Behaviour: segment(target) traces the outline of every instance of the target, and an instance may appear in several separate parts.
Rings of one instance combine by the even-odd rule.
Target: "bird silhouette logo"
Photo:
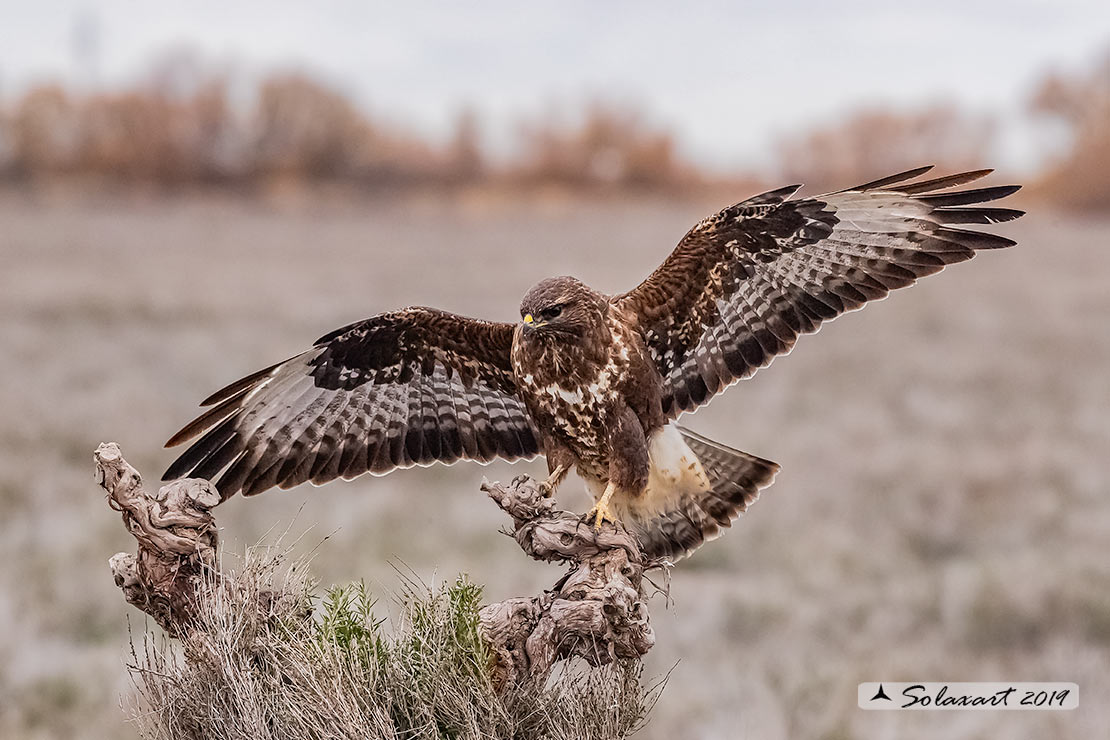
[[[880,683],[878,690],[875,695],[871,698],[871,702],[879,699],[883,699],[889,701],[893,701],[885,692],[882,684]]]

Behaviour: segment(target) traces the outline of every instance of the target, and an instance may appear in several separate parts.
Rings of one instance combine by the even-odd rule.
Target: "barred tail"
[[[715,538],[758,498],[760,490],[770,485],[779,469],[776,463],[728,447],[678,425],[668,425],[650,443],[653,477],[642,505],[633,505],[622,519],[638,538],[646,557],[676,560],[691,553],[704,542]]]

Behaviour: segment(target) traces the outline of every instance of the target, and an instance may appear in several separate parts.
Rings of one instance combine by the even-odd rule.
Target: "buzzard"
[[[772,480],[780,466],[705,438],[677,424],[678,418],[791,349],[799,334],[814,333],[824,322],[986,249],[1010,247],[1013,240],[962,226],[1010,221],[1023,212],[980,205],[1013,194],[1019,186],[950,190],[988,175],[987,169],[921,181],[923,167],[819,197],[791,199],[800,186],[785,187],[747,199],[697,223],[656,271],[630,292],[608,296],[569,276],[542,280],[522,298],[519,323],[488,322],[420,306],[384,313],[321,336],[311,349],[231,383],[201,403],[212,407],[168,440],[169,447],[197,438],[167,470],[164,480],[185,476],[214,479],[222,497],[327,481],[437,462],[546,457],[550,475],[542,485],[551,493],[573,468],[594,495],[593,521],[619,520],[637,536],[648,557],[681,558],[731,524]]]

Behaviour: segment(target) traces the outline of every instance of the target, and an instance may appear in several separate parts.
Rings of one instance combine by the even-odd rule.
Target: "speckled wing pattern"
[[[800,185],[771,191],[729,207],[694,226],[660,267],[636,288],[613,299],[635,315],[664,381],[664,411],[670,418],[698,407],[732,383],[749,375],[791,349],[799,335],[816,331],[822,323],[938,271],[949,264],[970,259],[977,250],[1010,247],[1015,242],[1001,236],[957,227],[966,224],[990,224],[1019,218],[1021,211],[980,206],[1016,192],[1018,185],[943,192],[985,176],[990,170],[967,172],[924,181],[910,182],[932,168],[923,167],[819,197],[790,200]]]
[[[373,317],[326,334],[308,351],[246,377],[213,394],[201,404],[213,407],[170,438],[167,448],[200,436],[167,470],[164,480],[187,476],[213,479],[222,472],[216,486],[224,500],[239,491],[251,496],[276,485],[286,489],[308,480],[319,485],[339,477],[350,479],[368,471],[382,475],[396,468],[467,459],[485,462],[499,457],[511,460],[536,456],[539,436],[516,389],[510,364],[513,325],[481,321],[427,308],[409,308]]]

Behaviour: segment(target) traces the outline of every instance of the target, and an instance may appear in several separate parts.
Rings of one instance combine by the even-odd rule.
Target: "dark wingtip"
[[[289,358],[245,376],[227,385],[213,393],[200,403],[201,407],[210,406],[242,392],[254,385],[257,381],[273,372],[276,368],[295,358]]]
[[[185,427],[173,435],[164,445],[164,449],[169,449],[179,445],[196,435],[186,435],[185,433],[189,427]]]
[[[939,222],[946,225],[953,224],[996,224],[1015,220],[1026,214],[1024,211],[1007,208],[973,207],[965,208],[952,207],[954,208],[936,208],[930,213]]]
[[[175,480],[184,476],[188,471],[188,466],[181,466],[181,458],[179,458],[172,463],[163,474],[161,478],[162,481],[168,481]]]
[[[899,183],[912,179],[928,172],[936,166],[931,164],[918,167],[888,176],[859,185],[848,188],[840,192],[872,190]]]
[[[171,436],[164,446],[167,449],[175,447],[195,437],[207,428],[208,424],[202,421],[210,414],[206,412],[197,418],[191,421]]]
[[[994,171],[993,169],[980,169],[971,171],[962,172],[936,178],[901,185],[893,190],[904,194],[911,195],[927,193],[942,190],[976,181],[985,177]]]
[[[1020,190],[1022,185],[1006,185],[944,193],[916,195],[916,199],[921,202],[926,203],[938,208],[967,205],[987,202],[1004,198]]]
[[[802,188],[803,184],[793,184],[758,194],[742,202],[746,205],[758,205],[777,204],[785,201],[795,194],[798,190]]]

